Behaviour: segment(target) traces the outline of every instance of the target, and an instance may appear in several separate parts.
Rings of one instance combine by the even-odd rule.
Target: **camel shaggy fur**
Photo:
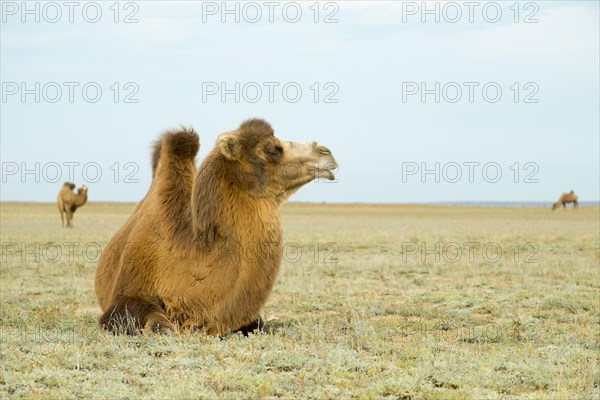
[[[553,210],[557,209],[562,204],[563,207],[566,208],[566,204],[571,203],[573,203],[574,207],[574,208],[578,208],[578,198],[575,194],[573,190],[569,193],[564,193],[562,194],[557,202],[553,204],[552,209]]]
[[[66,215],[66,227],[73,227],[73,215],[76,209],[84,205],[87,201],[87,192],[88,190],[86,185],[82,185],[78,190],[77,194],[73,192],[75,184],[71,182],[65,182],[58,193],[57,200],[57,204],[61,217],[61,226],[65,227],[64,220]]]
[[[254,119],[244,122],[235,130],[221,134],[199,168],[195,168],[195,157],[199,147],[199,137],[191,128],[165,132],[154,145],[152,159],[153,178],[148,192],[102,253],[96,269],[95,290],[103,314],[99,323],[112,332],[134,334],[141,332],[173,332],[177,326],[204,331],[208,334],[218,335],[237,330],[247,331],[260,323],[259,313],[271,291],[282,259],[282,242],[279,215],[279,207],[290,195],[315,178],[335,179],[332,171],[338,166],[329,149],[315,142],[300,143],[283,141],[275,137],[272,127],[264,120]]]

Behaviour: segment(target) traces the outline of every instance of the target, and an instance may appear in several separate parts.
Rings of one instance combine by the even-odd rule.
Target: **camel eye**
[[[282,146],[278,145],[274,147],[269,149],[267,152],[268,155],[274,158],[279,158],[281,155],[283,151],[283,150]]]

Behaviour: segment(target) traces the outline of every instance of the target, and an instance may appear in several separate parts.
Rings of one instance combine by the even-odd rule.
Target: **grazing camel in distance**
[[[573,203],[573,209],[578,208],[578,198],[575,194],[573,190],[568,193],[564,193],[562,194],[557,202],[553,204],[552,209],[553,210],[557,209],[562,203],[562,205],[566,210],[566,204],[569,203]]]
[[[176,332],[177,328],[199,330],[211,335],[221,335],[231,331],[250,332],[262,324],[259,314],[271,291],[280,266],[283,252],[279,208],[291,194],[314,179],[323,178],[333,180],[337,164],[329,149],[315,142],[289,142],[278,139],[270,125],[260,118],[244,121],[236,130],[222,133],[200,166],[196,168],[195,157],[199,148],[199,138],[194,130],[184,128],[164,133],[154,145],[152,159],[152,180],[148,193],[138,204],[129,218],[109,242],[100,257],[96,269],[95,292],[103,314],[98,323],[113,333]]]
[[[73,227],[73,215],[76,209],[84,205],[87,201],[88,196],[87,195],[88,189],[86,185],[82,185],[78,190],[77,193],[74,193],[75,184],[71,182],[65,182],[58,193],[57,200],[57,204],[61,217],[61,226],[65,227],[64,222],[65,215],[66,217],[66,227]]]

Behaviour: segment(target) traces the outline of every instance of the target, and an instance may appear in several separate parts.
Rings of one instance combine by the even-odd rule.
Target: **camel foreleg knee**
[[[99,321],[100,325],[112,333],[119,334],[135,335],[143,332],[148,333],[170,333],[175,331],[174,325],[170,322],[162,308],[156,303],[152,301],[140,298],[130,297],[122,297],[102,315]]]

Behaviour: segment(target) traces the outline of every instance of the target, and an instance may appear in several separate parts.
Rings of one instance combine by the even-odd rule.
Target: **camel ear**
[[[238,140],[234,135],[228,134],[224,134],[219,137],[217,141],[217,145],[219,146],[221,152],[227,159],[232,160],[239,160],[241,153],[241,146]]]

